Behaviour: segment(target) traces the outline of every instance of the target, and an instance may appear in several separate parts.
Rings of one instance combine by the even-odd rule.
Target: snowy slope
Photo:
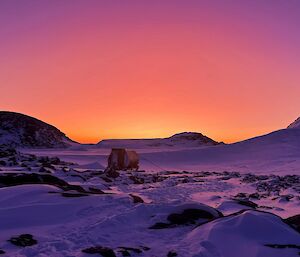
[[[32,147],[55,148],[61,148],[78,144],[71,140],[63,133],[55,127],[37,119],[23,114],[12,112],[0,111],[0,145],[2,144],[9,145],[17,147]]]
[[[286,128],[290,129],[300,129],[300,117],[297,119]]]
[[[298,174],[300,169],[300,130],[296,129],[283,129],[272,133],[233,144],[227,145],[220,145],[212,148],[194,149],[187,149],[164,153],[150,153],[144,154],[144,157],[166,169],[182,170],[186,169],[191,170],[203,170],[207,169],[214,170],[227,170],[253,172],[262,172],[266,173],[273,172],[286,172]]]

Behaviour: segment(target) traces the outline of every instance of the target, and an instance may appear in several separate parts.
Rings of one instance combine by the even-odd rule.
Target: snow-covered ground
[[[226,145],[222,144],[210,146],[204,146],[196,147],[192,145],[178,145],[170,147],[163,146],[157,147],[147,147],[141,148],[141,142],[126,140],[126,142],[121,141],[119,145],[113,144],[114,147],[127,145],[134,149],[140,154],[141,162],[141,168],[148,171],[173,170],[179,171],[184,170],[192,171],[211,170],[220,172],[225,170],[229,171],[248,172],[266,174],[299,174],[300,166],[300,129],[283,129],[269,134],[233,144]],[[86,167],[105,167],[107,162],[107,155],[109,154],[111,145],[99,148],[92,146],[84,146],[68,149],[57,150],[41,149],[24,151],[39,155],[54,156],[58,156],[64,160],[77,163]]]
[[[282,130],[234,144],[203,145],[199,146],[185,144],[147,146],[144,141],[122,141],[140,154],[140,171],[121,171],[115,178],[104,172],[111,147],[119,147],[116,141],[106,142],[107,146],[78,145],[68,149],[22,149],[18,152],[0,149],[0,249],[8,256],[36,256],[40,257],[51,256],[57,257],[70,256],[142,256],[233,257],[298,256],[300,251],[300,173],[300,129],[294,128]],[[26,244],[33,244],[23,247],[12,244],[18,239],[11,239],[23,234],[27,239]]]
[[[73,191],[69,191],[69,197],[63,195],[62,190],[52,185],[22,185],[0,188],[0,247],[11,256],[90,256],[81,250],[97,246],[108,247],[114,251],[117,256],[129,256],[121,254],[122,246],[136,249],[128,252],[133,256],[172,256],[176,253],[180,256],[287,256],[296,256],[299,250],[300,234],[273,213],[285,218],[299,213],[299,191],[297,191],[297,181],[289,188],[279,191],[258,191],[260,183],[271,182],[277,177],[259,178],[252,178],[234,173],[173,173],[161,172],[157,174],[138,173],[122,174],[117,179],[107,178],[104,174],[92,175],[92,171],[81,173],[75,170],[61,171],[57,168],[55,175],[73,184],[80,185],[84,188],[97,188],[108,194],[87,194],[79,197]],[[192,223],[171,225],[158,229],[149,229],[156,224],[170,224],[169,214],[181,214],[185,210],[196,210],[208,211],[213,217],[201,216]],[[23,247],[13,246],[7,239],[22,234],[31,234],[38,242],[35,246]],[[293,247],[280,249],[264,246],[268,245],[292,245]],[[134,196],[142,198],[145,203],[134,202]],[[227,216],[222,218],[218,211]],[[238,213],[241,209],[247,211]]]
[[[286,148],[274,150],[274,141],[268,136],[268,142],[261,145],[261,137],[230,146],[222,145],[188,149],[183,147],[173,148],[138,149],[142,159],[140,172],[121,172],[117,178],[110,177],[103,172],[109,149],[84,146],[75,149],[45,150],[22,150],[23,153],[13,152],[0,160],[7,162],[0,168],[0,249],[6,252],[7,256],[36,256],[40,257],[49,256],[59,257],[68,256],[96,256],[167,256],[232,257],[297,256],[300,248],[300,234],[293,226],[299,225],[299,218],[287,219],[300,213],[300,176],[293,169],[290,173],[287,167],[276,173],[269,173],[268,169],[257,172],[254,168],[249,175],[243,169],[239,170],[234,168],[226,171],[225,167],[234,156],[255,166],[255,161],[262,167],[263,161],[271,162],[274,156],[279,155],[278,164],[286,158],[294,159],[298,145],[293,140],[281,142]],[[28,234],[38,241],[32,245],[24,247],[14,245],[8,240],[23,234]],[[214,157],[217,164],[216,169],[205,169],[206,159],[210,165]],[[265,159],[257,151],[258,144],[261,152],[274,151],[274,155],[267,155]],[[40,156],[60,157],[61,161],[56,158],[44,158],[28,155],[28,153]],[[277,142],[283,132],[279,132],[275,134]],[[294,152],[286,153],[288,149],[294,149]]]

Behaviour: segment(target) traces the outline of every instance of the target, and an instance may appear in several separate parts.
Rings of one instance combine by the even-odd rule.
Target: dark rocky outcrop
[[[116,257],[116,255],[112,249],[107,247],[97,246],[93,247],[90,247],[82,250],[82,252],[90,254],[99,254],[104,257]]]
[[[241,205],[255,209],[259,206],[255,203],[249,200],[241,199],[235,199],[236,202]]]
[[[133,198],[133,202],[136,203],[144,203],[144,200],[139,196],[132,194],[128,194]]]
[[[198,209],[186,209],[181,213],[177,214],[179,213],[170,214],[167,219],[172,224],[180,225],[191,224],[195,224],[197,220],[201,218],[202,219],[212,220],[214,217],[214,215],[204,210]]]
[[[167,257],[175,257],[179,255],[177,253],[173,251],[169,251],[167,255]]]
[[[266,244],[264,245],[272,248],[282,249],[287,248],[289,248],[300,249],[300,245],[288,244]]]
[[[84,193],[73,193],[75,192],[72,193],[68,192],[64,192],[60,194],[64,197],[73,197],[71,198],[77,197],[81,197],[88,196],[88,194]]]
[[[117,247],[121,250],[118,251],[121,252],[123,256],[131,256],[131,253],[141,254],[143,251],[140,249],[139,248],[127,247],[121,246],[123,247]]]
[[[162,229],[175,227],[181,225],[189,225],[196,224],[200,219],[204,220],[204,222],[210,221],[216,218],[218,218],[210,212],[202,209],[186,209],[181,213],[173,213],[167,216],[168,223],[160,222],[157,223],[150,227],[150,229]],[[222,217],[223,215],[222,213],[218,212],[218,217]]]
[[[47,174],[43,174],[31,173],[30,174],[24,173],[3,173],[1,174],[0,175],[0,187],[7,187],[20,185],[31,184],[43,184],[55,186],[63,190],[64,191],[75,191],[84,194],[104,194],[104,192],[99,189],[90,191],[86,190],[82,187],[78,185],[72,185],[63,180],[52,175]]]
[[[284,222],[296,229],[300,234],[300,214],[297,215],[295,215],[288,218],[284,220]]]
[[[27,246],[31,246],[37,244],[37,240],[33,238],[34,237],[30,234],[22,234],[18,236],[10,238],[8,241],[17,246],[25,247]]]

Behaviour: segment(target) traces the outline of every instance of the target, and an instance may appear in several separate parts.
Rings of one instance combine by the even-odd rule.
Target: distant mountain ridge
[[[68,138],[65,134],[55,127],[33,117],[19,113],[6,111],[0,111],[0,145],[9,145],[14,147],[35,148],[64,148],[72,146],[80,146],[82,145]],[[139,139],[111,139],[103,140],[93,146],[99,148],[115,148],[119,147],[126,148],[154,148],[165,147],[194,148],[219,145],[224,144],[224,143],[216,141],[198,132],[183,132],[181,133],[175,134],[167,138]],[[256,142],[256,147],[262,143],[261,146],[265,146],[266,141],[269,142],[276,143],[289,142],[289,144],[296,144],[298,148],[300,137],[298,131],[300,128],[300,117],[299,117],[285,129],[273,132],[266,135],[227,145],[227,146],[239,144],[247,144],[251,142]]]
[[[2,144],[9,145],[15,147],[22,147],[29,148],[33,147],[42,148],[64,148],[76,143],[67,137],[65,134],[55,127],[42,121],[37,119],[20,113],[5,111],[0,111],[0,145]]]
[[[175,134],[170,137],[166,138],[141,139],[113,139],[103,140],[96,144],[97,147],[108,148],[118,147],[125,148],[134,148],[157,147],[173,147],[175,146],[188,147],[211,146],[220,144],[220,143],[200,133],[196,132],[184,132]]]

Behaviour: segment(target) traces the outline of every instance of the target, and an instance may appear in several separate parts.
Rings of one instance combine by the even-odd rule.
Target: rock
[[[199,219],[206,220],[202,223],[216,219],[214,218],[218,218],[210,212],[202,209],[194,209],[190,208],[192,209],[186,209],[181,213],[173,213],[169,215],[168,215],[167,219],[170,223],[159,222],[150,227],[150,229],[162,229],[175,227],[181,225],[187,225],[196,224]],[[223,215],[222,213],[218,211],[218,217],[222,217]]]
[[[298,175],[287,175],[285,176],[270,176],[270,179],[265,181],[260,181],[256,184],[256,188],[258,192],[267,192],[269,195],[272,191],[272,193],[279,196],[281,191],[289,188],[293,188],[296,192],[300,192],[300,186],[299,188],[300,180],[300,176]]]
[[[118,252],[119,252],[123,255],[121,256],[132,256],[131,254],[133,253],[135,257],[136,255],[134,254],[140,254],[144,252],[142,251],[146,251],[150,250],[150,248],[145,246],[140,246],[140,248],[127,247],[121,246],[117,248],[119,249]]]
[[[144,203],[144,200],[139,196],[132,194],[128,194],[133,198],[133,202],[136,203]]]
[[[130,252],[128,250],[124,250],[122,249],[118,251],[123,255],[121,256],[131,256]]]
[[[300,249],[300,245],[288,244],[266,244],[264,245],[269,247],[281,249],[288,248]]]
[[[284,220],[284,222],[296,229],[300,234],[300,214],[297,215],[295,215],[288,218]]]
[[[204,210],[198,209],[187,209],[182,212],[183,213],[177,214],[178,213],[170,214],[167,219],[172,224],[180,225],[191,224],[195,224],[198,219],[205,219],[210,220],[214,218],[214,217],[211,213]]]
[[[156,223],[150,227],[148,228],[151,229],[164,229],[174,227],[172,224],[160,222],[158,222]]]
[[[144,182],[144,178],[140,178],[136,176],[130,176],[129,179],[131,179],[134,183],[135,184],[144,184],[145,180]]]
[[[2,145],[0,145],[0,158],[15,156],[17,153],[17,151],[13,148],[8,146]]]
[[[88,196],[88,194],[80,193],[74,193],[64,192],[60,194],[64,197],[79,197]]]
[[[177,253],[173,251],[169,251],[167,255],[167,257],[175,257],[179,255]]]
[[[41,174],[33,173],[29,174],[21,173],[1,173],[0,176],[0,185],[5,186],[13,186],[29,184],[46,184],[55,186],[63,190],[64,191],[74,191],[85,194],[103,194],[105,193],[100,190],[96,191],[95,190],[91,192],[86,190],[82,187],[78,185],[72,185],[63,180],[52,175],[46,174]]]
[[[245,193],[239,193],[234,196],[236,198],[247,198],[247,194]]]
[[[95,246],[97,247],[93,247],[87,248],[82,250],[82,252],[90,254],[99,254],[103,256],[104,257],[116,257],[116,256],[114,252],[111,248],[99,246]]]
[[[120,173],[115,170],[111,169],[106,172],[107,176],[108,177],[112,178],[116,178],[120,176]]]
[[[256,191],[256,193],[253,193],[249,195],[249,198],[257,199],[261,199],[260,193],[259,195]]]
[[[254,209],[258,207],[258,205],[256,203],[252,202],[253,201],[238,199],[240,200],[235,200],[238,204],[246,206],[251,208],[255,208]]]
[[[242,178],[241,182],[246,183],[253,183],[257,181],[257,177],[255,175],[251,174],[247,174]]]
[[[126,247],[122,246],[123,247],[118,247],[119,249],[124,250],[130,252],[139,253],[137,254],[142,253],[142,252],[143,251],[137,248],[130,247]]]
[[[35,240],[31,234],[22,234],[17,237],[13,237],[10,239],[8,241],[17,246],[25,247],[27,246],[31,246],[37,244],[37,240]]]
[[[91,187],[89,187],[89,192],[97,194],[103,194],[105,193],[101,190],[97,188]]]

